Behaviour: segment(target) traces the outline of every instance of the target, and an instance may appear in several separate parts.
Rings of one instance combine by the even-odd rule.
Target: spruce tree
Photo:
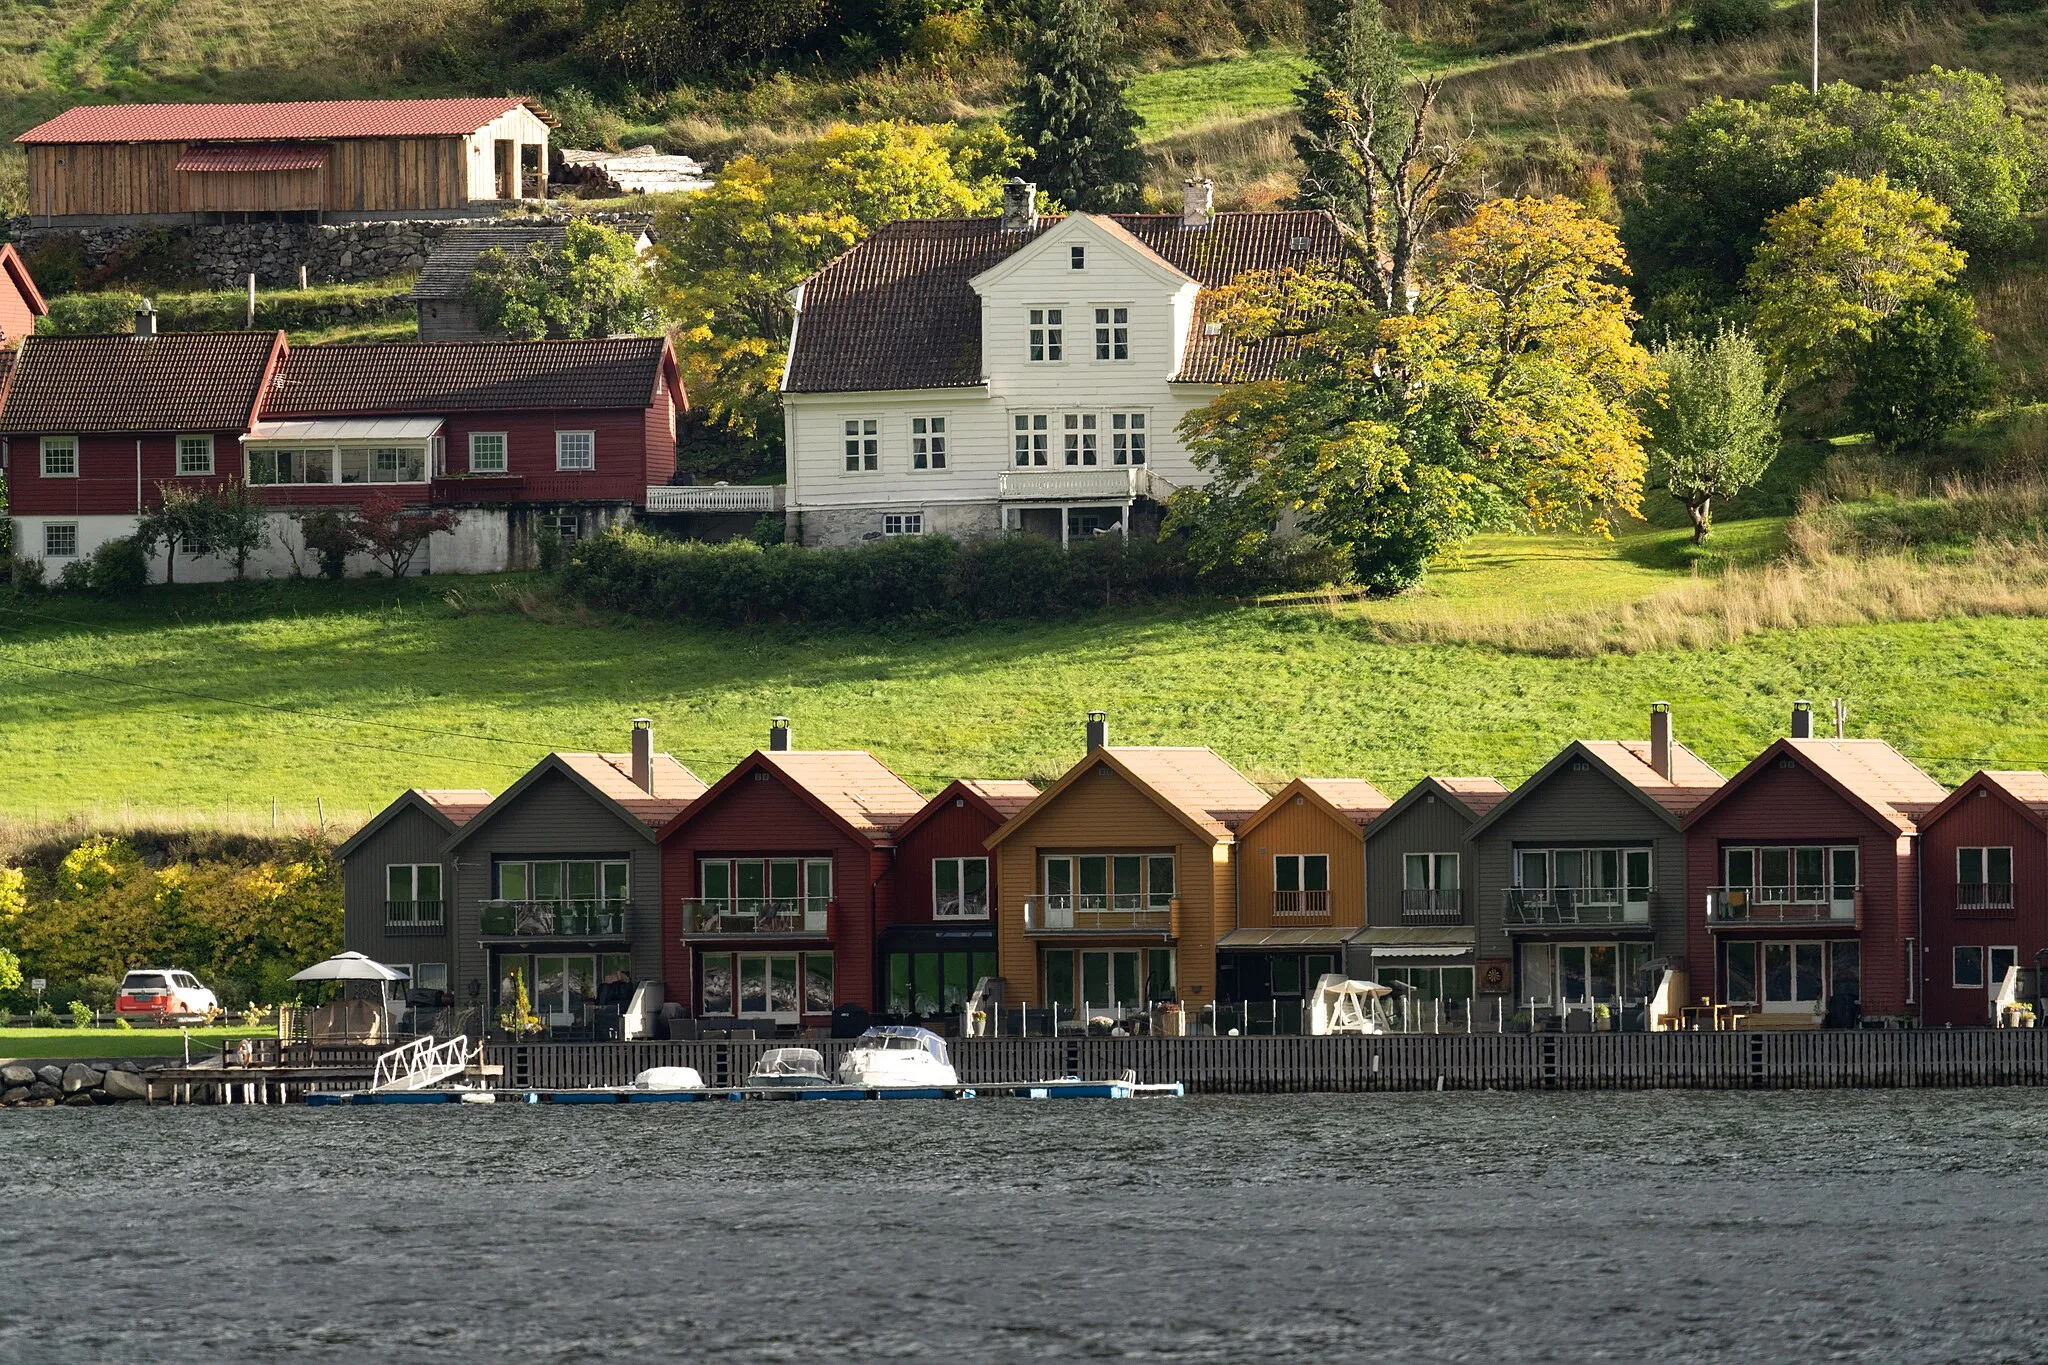
[[[1371,110],[1377,115],[1372,144],[1385,158],[1398,156],[1411,114],[1405,95],[1406,68],[1382,17],[1380,0],[1321,0],[1311,12],[1312,32],[1308,50],[1311,67],[1293,93],[1301,126],[1291,142],[1302,167],[1299,206],[1326,208],[1358,228],[1371,171],[1348,146],[1341,126],[1344,111],[1333,109],[1332,93],[1340,93],[1350,113]]]
[[[1026,78],[1009,127],[1023,145],[1023,170],[1045,191],[1071,210],[1115,213],[1135,206],[1139,198],[1145,162],[1138,143],[1136,118],[1127,103],[1110,58],[1114,27],[1100,0],[1059,0],[1041,17],[1021,56]]]

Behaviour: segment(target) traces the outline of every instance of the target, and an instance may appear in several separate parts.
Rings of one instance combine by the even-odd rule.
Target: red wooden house
[[[702,1020],[748,1020],[794,1028],[825,1026],[839,1004],[875,1011],[874,963],[877,927],[893,918],[895,833],[927,804],[923,798],[867,751],[790,751],[786,725],[773,730],[770,749],[751,754],[662,829],[664,969],[667,999]]]
[[[1991,1022],[1990,1004],[2011,965],[2030,972],[2048,943],[2048,775],[2038,771],[1978,771],[1921,820],[1923,858],[1920,882],[1922,901],[1924,1020],[1930,1026],[1971,1026]]]
[[[1948,792],[1883,740],[1811,737],[1811,709],[1799,702],[1793,717],[1793,737],[1779,740],[1688,815],[1685,824],[1690,911],[1688,931],[1693,993],[1768,1013],[1828,1017],[1841,1024],[1855,1014],[1909,1019],[1918,1009],[1918,817],[1938,805]]]
[[[47,314],[47,306],[21,257],[11,243],[0,242],[0,351],[7,351],[17,347],[34,331],[36,320]]]
[[[998,893],[994,864],[985,845],[986,839],[1038,796],[1038,789],[1024,780],[961,780],[949,785],[897,830],[894,887],[886,918],[878,926],[878,974],[876,1011],[902,1020],[956,1018],[980,979],[999,975],[994,910]]]

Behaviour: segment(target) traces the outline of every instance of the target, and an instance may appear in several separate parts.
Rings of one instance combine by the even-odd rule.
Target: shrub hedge
[[[410,279],[362,283],[317,285],[305,290],[289,289],[258,290],[256,328],[295,332],[335,326],[345,322],[397,319],[411,316]],[[142,293],[117,290],[61,295],[51,299],[49,315],[38,324],[38,331],[48,335],[78,335],[131,332]],[[160,329],[167,332],[236,330],[247,325],[247,299],[244,290],[188,292],[163,292],[152,295]]]

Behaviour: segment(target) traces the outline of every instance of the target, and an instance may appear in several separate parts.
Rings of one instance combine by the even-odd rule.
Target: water
[[[0,1114],[0,1361],[372,1359],[400,1361],[1034,1359],[1506,1361],[2021,1361],[2048,1358],[2042,1147],[2048,1092],[1319,1096],[1127,1104],[1022,1102],[321,1110],[67,1109]]]

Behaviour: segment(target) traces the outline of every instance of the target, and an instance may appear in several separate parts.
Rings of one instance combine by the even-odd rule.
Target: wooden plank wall
[[[465,138],[350,139],[332,143],[325,171],[205,173],[177,172],[174,168],[185,147],[183,143],[32,145],[28,148],[31,213],[38,215],[141,215],[217,211],[405,211],[461,208],[470,202]]]
[[[1276,1038],[978,1039],[949,1044],[963,1083],[973,1085],[1077,1075],[1100,1081],[1132,1070],[1142,1082],[1180,1081],[1198,1093],[1275,1093],[1503,1089],[1641,1090],[1687,1089],[1936,1088],[2048,1084],[2048,1030],[1960,1030],[1556,1035],[1396,1035],[1368,1038]],[[623,1085],[646,1066],[692,1066],[713,1086],[740,1085],[770,1042],[640,1042],[596,1044],[492,1044],[487,1059],[507,1066],[504,1085],[520,1089]],[[848,1042],[803,1043],[820,1051],[832,1071]]]

